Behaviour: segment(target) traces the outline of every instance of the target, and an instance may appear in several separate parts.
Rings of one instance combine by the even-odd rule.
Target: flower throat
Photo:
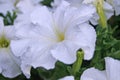
[[[10,41],[6,39],[6,38],[2,36],[1,38],[0,36],[0,48],[7,48],[9,46],[10,42]]]

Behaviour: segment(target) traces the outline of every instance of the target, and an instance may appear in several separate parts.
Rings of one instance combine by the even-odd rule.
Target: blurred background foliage
[[[96,48],[95,53],[93,59],[89,61],[85,61],[85,59],[83,62],[80,70],[76,76],[79,79],[80,76],[85,69],[89,68],[94,66],[94,67],[98,69],[103,70],[105,69],[105,65],[104,58],[107,56],[114,57],[112,58],[119,59],[120,61],[120,16],[112,16],[110,20],[108,21],[108,25],[109,25],[107,29],[103,29],[102,27],[98,25],[99,26],[94,26],[96,30],[97,35]],[[42,68],[33,69],[32,67],[31,73],[31,77],[30,79],[26,79],[26,78],[22,73],[21,75],[17,77],[12,79],[6,78],[1,75],[0,76],[0,80],[57,80],[62,77],[69,75],[71,75],[72,65],[66,65],[60,62],[57,62],[56,65],[55,69],[50,70],[46,70]],[[14,23],[15,18],[16,20],[17,15],[13,10],[13,13],[7,12],[6,16],[1,13],[0,12],[0,17],[3,17],[4,19],[4,24],[7,25],[13,25]],[[54,0],[45,0],[41,2],[44,5],[48,5],[46,6],[51,7],[50,3]]]

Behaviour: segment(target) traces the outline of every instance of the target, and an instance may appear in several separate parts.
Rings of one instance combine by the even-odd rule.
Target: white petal
[[[117,16],[120,15],[120,5],[117,7],[115,7],[115,13]]]
[[[68,12],[67,9],[69,5],[69,3],[63,0],[63,1],[61,1],[61,5],[54,11],[54,13],[53,13],[54,25],[53,25],[55,29],[58,29],[60,32],[63,32],[66,26],[64,24],[65,21],[64,21],[65,13]],[[71,8],[72,9],[72,8]],[[72,10],[71,11],[72,11]],[[69,18],[69,17],[68,17]],[[69,20],[69,19],[68,20]]]
[[[12,12],[14,9],[14,5],[11,3],[7,3],[3,4],[0,4],[1,10],[0,8],[0,13],[6,14],[8,10],[9,11]]]
[[[54,29],[49,29],[43,26],[36,26],[32,27],[35,28],[31,31],[34,31],[30,33],[34,33],[36,34],[33,36],[34,35],[30,34],[32,37],[36,37],[35,36],[36,35],[37,40],[39,37],[39,40],[45,41],[43,40],[47,41],[51,41],[51,43],[54,43],[56,41],[57,37],[55,33]],[[51,27],[52,27],[52,26],[51,25]]]
[[[54,0],[54,2],[51,2],[51,6],[54,8],[58,7],[61,3],[63,1],[61,0]]]
[[[98,23],[99,17],[97,13],[93,14],[93,16],[90,20],[90,21],[93,25],[97,25]]]
[[[31,1],[35,4],[39,4],[40,6],[40,2],[44,0],[33,0]]]
[[[83,0],[65,0],[68,1],[71,5],[72,6],[78,7],[82,4]]]
[[[112,6],[106,2],[105,1],[103,6],[105,11],[106,17],[108,20],[113,14],[114,16],[114,10]]]
[[[11,3],[9,2],[13,3],[16,1],[14,0],[0,0],[0,3]]]
[[[30,13],[26,13],[24,14],[18,14],[17,18],[15,20],[14,25],[17,23],[21,23],[22,22],[26,24],[30,23],[31,19],[30,21]]]
[[[0,68],[0,74],[2,71],[1,66]]]
[[[109,79],[110,80],[119,80],[120,78],[120,61],[109,57],[106,57],[105,60],[106,64],[106,68],[107,76]]]
[[[89,5],[85,6],[87,5],[82,5],[78,8],[74,7],[70,7],[69,4],[66,3],[66,5],[62,5],[57,8],[53,15],[54,20],[54,24],[53,27],[54,25],[56,30],[57,28],[60,32],[64,33],[66,29],[70,27],[71,26],[75,26],[82,23],[89,21],[89,20],[93,15],[95,12],[95,8],[93,6]],[[85,12],[88,11],[90,11],[86,13],[82,13]]]
[[[22,0],[18,2],[17,7],[22,13],[27,13],[31,12],[31,9],[32,11],[34,7],[31,1],[32,0]]]
[[[99,71],[98,69],[92,68],[88,68],[90,69],[85,70],[82,75],[81,78],[81,80],[107,80],[106,76],[105,71]]]
[[[26,65],[33,66],[35,68],[39,67],[43,67],[47,69],[49,69],[54,68],[56,60],[52,57],[49,50],[49,45],[51,48],[52,42],[48,42],[45,40],[42,41],[42,39],[39,40],[39,38],[38,38],[31,40],[32,39],[24,40],[26,39],[20,40],[16,40],[15,42],[15,40],[11,42],[11,46],[13,51],[15,55],[20,57],[22,61],[22,65],[25,67]]]
[[[50,50],[42,50],[44,51],[41,50],[37,52],[36,53],[34,56],[33,61],[35,62],[32,62],[33,67],[35,68],[39,67],[43,67],[47,69],[53,69],[55,67],[56,59],[54,59],[50,53]]]
[[[14,57],[9,49],[3,49],[5,48],[1,49],[0,50],[0,56],[1,54],[0,59],[0,66],[2,70],[2,74],[6,77],[13,78],[19,75],[20,73],[21,75],[21,71],[19,66],[16,62],[14,58]]]
[[[0,36],[4,35],[3,34],[4,27],[3,18],[0,17]]]
[[[52,17],[52,13],[44,6],[43,7],[35,9],[31,15],[31,19],[33,23],[37,25],[35,30],[36,32],[37,33],[41,36],[47,38],[55,40],[54,38],[56,38],[56,35],[54,31],[54,25]],[[37,14],[39,15],[36,15]]]
[[[73,64],[71,63],[75,62],[76,58],[76,52],[78,49],[78,47],[73,43],[69,41],[65,41],[63,42],[58,44],[51,50],[52,56],[53,54],[53,57],[62,62],[66,64]]]
[[[84,53],[85,53],[84,58],[86,60],[88,60],[92,58],[94,53],[95,47],[96,38],[96,34],[95,29],[91,26],[89,24],[85,23],[86,24],[82,24],[71,28],[66,32],[66,39],[71,41],[75,43],[75,44],[79,46],[79,48],[83,49]]]
[[[94,54],[95,47],[96,39],[96,34],[95,29],[91,26],[87,24],[82,24],[84,25],[79,26],[81,29],[81,33],[82,31],[83,35],[81,34],[83,37],[83,39],[85,41],[81,41],[82,39],[79,38],[79,39],[81,42],[79,42],[84,44],[83,47],[82,48],[85,54],[84,57],[84,59],[88,60],[92,58]],[[84,27],[82,27],[82,26],[83,26]],[[82,38],[82,37],[81,36],[81,38]],[[84,39],[84,37],[85,37],[85,38]],[[84,42],[85,42],[86,43],[84,43]]]
[[[31,66],[30,65],[26,65],[22,64],[21,67],[21,71],[22,69],[23,73],[26,77],[26,78],[30,78],[31,75],[30,74]]]
[[[29,40],[23,40],[25,39],[21,40],[18,40],[14,41],[16,40],[12,41],[11,42],[10,46],[12,51],[14,55],[19,57],[25,53],[28,49],[29,44],[28,46],[29,42]]]
[[[48,7],[42,6],[44,7],[40,7],[34,8],[36,9],[32,12],[31,17],[31,19],[34,24],[37,24],[41,26],[47,27],[49,30],[51,28],[52,22],[52,13],[46,8]],[[37,14],[37,15],[36,16],[36,14]]]
[[[11,48],[15,55],[20,57],[22,61],[22,65],[25,67],[27,65],[33,66],[34,68],[39,67],[43,67],[47,69],[49,69],[54,68],[56,60],[53,58],[49,52],[51,51],[47,50],[44,50],[44,48],[46,49],[47,47],[52,45],[53,43],[46,39],[40,37],[39,39],[40,34],[39,36],[37,35],[36,37],[30,34],[30,36],[33,36],[30,38],[29,39],[26,35],[26,37],[24,36],[22,40],[17,40],[11,41]],[[22,35],[21,36],[22,38]]]
[[[45,48],[46,49],[42,48],[44,49],[40,49],[38,45],[30,47],[29,51],[28,51],[24,54],[21,56],[22,62],[24,65],[30,65],[34,67],[35,68],[39,67],[43,67],[47,69],[51,69],[55,67],[55,64],[56,60],[51,56],[50,51]]]
[[[87,4],[92,3],[93,3],[97,0],[83,0],[83,3]]]
[[[74,77],[72,76],[67,76],[65,77],[58,80],[74,80]]]
[[[92,18],[94,13],[96,12],[94,6],[90,5],[82,5],[78,8],[68,8],[65,13],[64,18],[64,26],[66,26],[67,27],[72,25],[73,26],[86,22],[90,20],[90,18]],[[88,13],[85,13],[86,12]]]
[[[31,24],[27,24],[26,22],[24,23],[25,22],[21,22],[15,25],[16,31],[15,36],[19,38],[25,38],[23,39],[27,38],[32,39],[32,38],[37,36],[38,38],[37,33],[36,35],[33,31],[34,27],[36,30],[35,26],[34,26]]]
[[[113,0],[113,5],[115,9],[115,14],[118,15],[120,14],[120,1],[118,0]]]
[[[27,23],[25,24],[30,23],[31,19],[30,21],[30,14],[31,14],[35,7],[37,7],[37,5],[33,5],[35,4],[30,0],[20,0],[18,4],[17,3],[18,12],[17,16],[18,15],[15,21],[15,23],[19,23],[19,21],[22,22]],[[37,0],[35,0],[35,1],[36,1]],[[40,7],[40,6],[39,5],[39,7]]]
[[[4,29],[4,33],[6,37],[6,38],[10,40],[15,39],[15,27],[13,26],[5,26]]]
[[[3,20],[4,19],[0,17],[0,30],[2,26],[3,28],[4,25]]]

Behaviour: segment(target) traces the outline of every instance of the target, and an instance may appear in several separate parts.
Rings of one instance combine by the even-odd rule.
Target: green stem
[[[105,13],[103,7],[103,0],[98,0],[96,5],[97,11],[98,14],[100,18],[99,21],[100,25],[104,28],[107,28],[107,21]]]
[[[77,54],[77,59],[75,63],[74,63],[72,67],[73,75],[75,76],[78,71],[79,73],[79,71],[81,67],[84,56],[84,52],[82,51],[78,51]]]

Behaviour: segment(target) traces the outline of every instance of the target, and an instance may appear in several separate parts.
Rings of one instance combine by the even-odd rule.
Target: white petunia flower
[[[74,80],[74,77],[72,76],[67,76],[65,77],[64,77],[58,80]]]
[[[119,15],[120,13],[120,1],[118,0],[105,0],[112,5],[115,11],[115,15]]]
[[[3,76],[11,78],[12,78],[17,76],[22,73],[21,72],[19,65],[19,59],[16,58],[13,54],[11,50],[9,44],[10,46],[11,40],[15,39],[14,38],[14,27],[12,26],[6,26],[4,27],[2,19],[0,17],[0,72]]]
[[[76,58],[76,54],[77,50],[81,48],[84,52],[85,54],[84,59],[88,60],[92,58],[93,56],[94,51],[95,47],[96,35],[94,28],[88,24],[88,20],[92,17],[95,10],[93,7],[90,7],[83,5],[78,9],[74,7],[73,8],[69,7],[69,3],[65,2],[52,13],[53,12],[50,12],[48,8],[44,6],[42,7],[36,7],[36,9],[32,12],[31,17],[31,21],[29,25],[23,23],[19,23],[16,25],[16,29],[17,31],[16,36],[20,39],[18,40],[14,40],[11,42],[11,46],[12,50],[16,56],[20,57],[22,61],[22,69],[25,75],[29,75],[30,69],[31,65],[32,66],[35,68],[39,67],[43,67],[47,69],[51,69],[55,67],[55,64],[58,60],[66,64],[71,64],[75,62]],[[27,71],[25,71],[26,69],[24,68],[27,68]],[[84,12],[88,11],[87,12],[87,13]]]
[[[94,68],[90,68],[84,71],[81,77],[81,80],[120,80],[120,61],[109,57],[107,57],[105,58],[106,70],[102,71],[99,70]]]

